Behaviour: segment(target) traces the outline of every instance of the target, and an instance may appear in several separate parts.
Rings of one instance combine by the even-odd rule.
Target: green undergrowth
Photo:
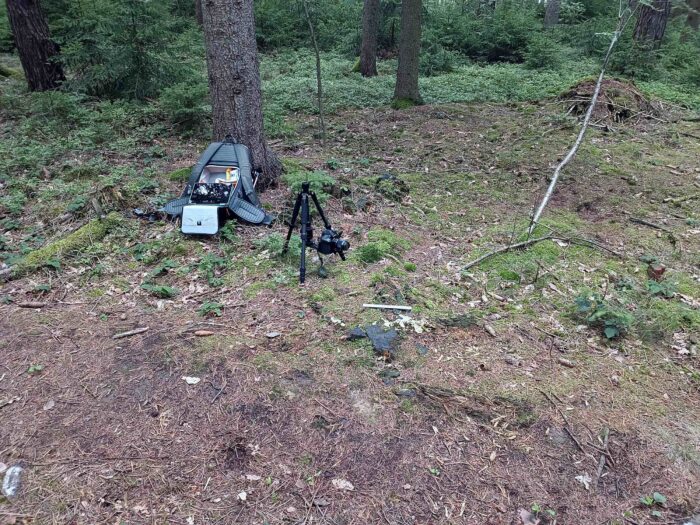
[[[411,247],[411,242],[399,236],[394,232],[384,229],[378,228],[370,230],[367,234],[367,242],[352,251],[352,258],[357,261],[364,264],[370,264],[378,262],[386,257],[399,258],[401,254]]]

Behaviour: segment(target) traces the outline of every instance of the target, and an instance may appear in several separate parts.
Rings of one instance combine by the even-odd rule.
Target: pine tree
[[[15,43],[30,91],[44,91],[56,89],[65,79],[61,63],[59,61],[59,47],[51,38],[47,21],[38,0],[6,0],[9,23],[14,37]]]
[[[255,167],[263,172],[260,184],[262,188],[273,185],[282,173],[282,167],[278,158],[269,148],[264,137],[261,88],[255,30],[253,0],[203,0],[203,23],[213,115],[213,139],[219,141],[230,135],[237,141],[249,147]]]
[[[399,106],[406,104],[418,104],[422,103],[418,84],[420,59],[422,0],[403,0],[401,11],[401,31],[399,41],[399,52],[397,78],[394,96],[394,105]]]
[[[653,0],[651,5],[641,5],[637,21],[634,32],[634,39],[638,42],[642,42],[651,43],[654,48],[658,48],[664,36],[672,5],[670,0]]]
[[[380,18],[380,0],[364,0],[362,36],[362,41],[360,59],[360,71],[363,77],[371,77],[378,75],[376,62],[377,48]]]

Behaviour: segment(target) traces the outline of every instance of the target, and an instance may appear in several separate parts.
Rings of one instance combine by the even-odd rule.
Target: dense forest
[[[438,525],[700,525],[700,0],[4,0],[0,13],[0,524]]]

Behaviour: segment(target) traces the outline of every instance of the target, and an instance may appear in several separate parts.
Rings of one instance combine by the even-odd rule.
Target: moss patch
[[[16,278],[33,272],[48,265],[50,261],[61,258],[67,254],[81,252],[94,243],[102,239],[117,225],[121,222],[121,217],[117,212],[112,212],[104,220],[93,220],[68,236],[45,246],[28,254],[13,267],[11,277]]]

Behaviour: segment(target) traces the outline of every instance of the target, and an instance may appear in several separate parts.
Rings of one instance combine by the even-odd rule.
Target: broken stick
[[[136,329],[121,333],[115,334],[113,337],[114,340],[120,339],[140,334],[145,332],[149,330],[149,327],[143,327],[139,328],[136,328]]]

